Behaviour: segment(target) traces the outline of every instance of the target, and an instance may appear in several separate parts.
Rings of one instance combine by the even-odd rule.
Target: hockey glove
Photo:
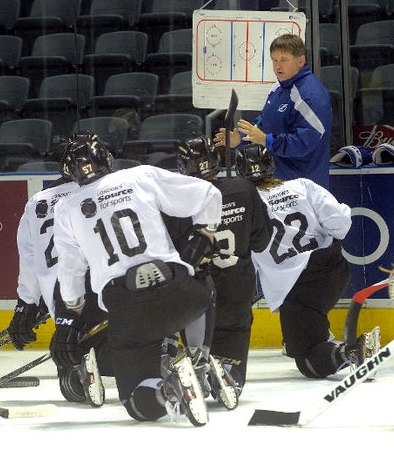
[[[202,270],[213,258],[216,247],[215,245],[207,235],[196,230],[191,234],[187,245],[181,253],[181,259],[189,264],[194,267],[197,272]]]
[[[41,308],[35,304],[29,304],[18,298],[18,302],[15,308],[13,317],[8,328],[8,333],[14,346],[18,350],[23,350],[24,346],[37,340],[36,334],[33,330],[33,328],[38,329],[35,326],[39,318],[42,314]]]
[[[65,367],[80,364],[84,351],[78,344],[78,342],[82,334],[83,325],[83,321],[77,312],[65,309],[55,318],[55,323],[56,327],[50,343],[50,353],[53,360],[57,366]]]

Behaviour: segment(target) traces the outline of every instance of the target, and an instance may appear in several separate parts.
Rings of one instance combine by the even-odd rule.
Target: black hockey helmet
[[[203,135],[198,136],[200,137],[191,138],[180,144],[179,145],[177,151],[177,164],[178,168],[182,174],[193,176],[198,178],[207,179],[217,174],[221,169],[221,160],[219,152],[210,139]]]
[[[262,180],[274,176],[275,164],[272,154],[263,145],[252,143],[242,147],[237,154],[236,159],[236,172],[239,177],[245,178],[253,182]]]
[[[62,158],[60,164],[60,172],[63,177],[77,182],[80,185],[86,185],[111,172],[113,164],[113,156],[107,149],[104,144],[97,135],[84,131],[72,135],[64,147]]]

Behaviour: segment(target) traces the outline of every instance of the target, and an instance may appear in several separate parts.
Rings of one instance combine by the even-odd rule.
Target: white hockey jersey
[[[19,255],[19,271],[17,292],[19,297],[27,303],[38,305],[42,295],[52,318],[54,318],[54,289],[57,277],[57,253],[54,247],[53,237],[54,207],[59,199],[67,196],[80,186],[73,182],[64,184],[38,192],[28,200],[25,206],[24,212],[20,220],[17,232],[17,243]]]
[[[193,268],[182,261],[169,236],[161,215],[161,211],[171,216],[180,217],[191,217],[195,224],[217,224],[221,221],[222,198],[220,191],[209,182],[179,174],[155,167],[142,165],[134,168],[122,170],[107,175],[88,185],[80,187],[74,194],[58,202],[55,208],[55,224],[54,228],[55,244],[59,254],[58,273],[62,296],[65,301],[72,301],[82,296],[85,292],[84,276],[88,265],[90,269],[91,283],[93,291],[99,294],[99,305],[105,310],[100,294],[105,285],[114,278],[123,276],[130,267],[155,259],[187,265],[190,274],[194,273]]]
[[[338,202],[332,194],[311,180],[300,178],[293,180],[287,181],[282,185],[267,191],[258,190],[262,199],[267,205],[273,228],[273,234],[269,246],[261,253],[253,253],[252,256],[255,267],[259,275],[264,296],[271,311],[276,312],[308,263],[311,252],[320,248],[325,248],[331,245],[334,238],[341,240],[345,237],[351,227],[351,211],[349,206]]]

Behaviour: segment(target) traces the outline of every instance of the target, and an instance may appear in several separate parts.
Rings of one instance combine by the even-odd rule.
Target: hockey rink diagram
[[[276,79],[271,66],[269,47],[273,39],[282,34],[288,33],[301,35],[301,27],[295,22],[284,21],[230,20],[203,20],[198,22],[196,29],[196,77],[202,81],[275,83]]]
[[[199,10],[193,14],[193,65],[192,69],[193,89],[193,103],[195,107],[218,109],[223,109],[227,108],[232,88],[236,91],[239,98],[238,109],[243,110],[260,110],[266,95],[276,80],[271,61],[269,49],[272,40],[281,35],[288,33],[295,34],[304,39],[305,34],[306,18],[303,13],[290,14],[285,12],[253,11],[209,11]]]

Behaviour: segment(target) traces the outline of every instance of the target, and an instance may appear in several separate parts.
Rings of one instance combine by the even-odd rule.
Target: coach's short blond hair
[[[296,35],[290,34],[285,34],[278,37],[273,40],[270,46],[270,53],[277,50],[284,52],[288,52],[295,57],[306,56],[306,49],[304,43],[300,37]]]

